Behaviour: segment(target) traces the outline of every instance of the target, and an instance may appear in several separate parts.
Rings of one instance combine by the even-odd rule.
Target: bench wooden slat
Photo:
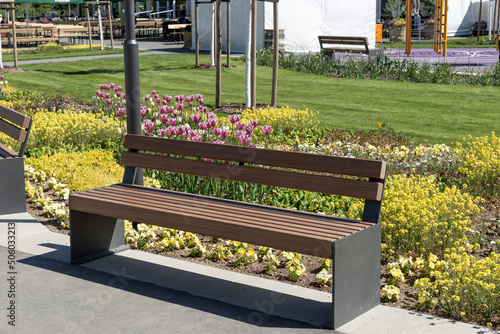
[[[124,143],[124,147],[130,149],[147,151],[160,153],[184,155],[201,158],[211,158],[219,160],[229,160],[234,161],[235,156],[239,158],[239,162],[286,168],[298,169],[354,176],[381,179],[385,178],[386,170],[386,162],[380,161],[348,158],[302,153],[251,148],[238,146],[224,145],[219,146],[201,142],[191,142],[180,140],[159,138],[136,135],[127,135]]]
[[[14,125],[0,118],[0,132],[2,132],[14,139],[20,142],[24,142],[26,138],[27,134],[27,131],[17,127]]]
[[[17,157],[18,155],[18,154],[10,149],[4,145],[0,143],[0,158],[8,158]]]
[[[99,198],[114,200],[118,199],[125,203],[147,203],[150,208],[157,208],[161,209],[166,207],[174,212],[190,212],[214,218],[220,217],[221,213],[232,221],[246,222],[250,220],[258,226],[269,226],[269,221],[273,221],[273,227],[286,229],[292,226],[294,231],[300,231],[304,233],[339,237],[361,230],[374,224],[373,223],[353,222],[342,221],[338,218],[314,214],[303,214],[302,212],[249,203],[245,203],[223,199],[217,199],[198,195],[190,196],[180,192],[160,190],[153,191],[149,188],[134,188],[123,185],[119,187],[106,187],[97,190]],[[82,196],[93,196],[94,190],[82,194]]]
[[[4,118],[9,120],[10,122],[15,124],[22,128],[26,129],[30,126],[31,118],[23,114],[9,108],[2,105],[0,105],[0,118]]]
[[[131,152],[123,152],[122,157],[122,164],[126,166],[160,170],[194,175],[225,179],[237,181],[310,191],[374,200],[380,200],[382,196],[383,185],[379,183],[356,180],[343,179],[329,176],[306,174],[301,174],[299,179],[297,173],[278,170],[270,170],[265,168],[231,165],[221,163],[187,159]]]
[[[230,203],[225,210],[211,215],[206,214],[210,208],[203,210],[203,206],[194,209],[183,205],[183,210],[158,202],[146,202],[140,197],[134,199],[133,195],[127,196],[125,201],[121,198],[107,192],[107,188],[113,188],[122,190],[122,185],[114,185],[108,187],[101,188],[86,192],[71,195],[71,208],[74,210],[150,224],[229,239],[289,250],[317,256],[330,258],[332,250],[331,245],[334,240],[353,233],[341,233],[333,231],[320,233],[315,233],[299,228],[295,223],[289,223],[285,228],[286,220],[280,222],[281,226],[276,226],[274,221],[271,217],[267,224],[256,224],[254,220],[243,217],[236,219],[229,214],[234,207]],[[142,190],[150,195],[151,189],[134,188],[134,192],[137,196]],[[209,204],[196,198],[193,204]],[[261,214],[264,218],[268,210],[263,210]],[[293,215],[286,213],[282,213],[284,217]],[[170,195],[166,193],[165,198]],[[172,201],[176,200],[174,195]]]
[[[369,54],[368,39],[365,37],[338,36],[337,36],[318,36],[318,38],[321,50],[325,52],[329,55],[335,52],[358,53]]]

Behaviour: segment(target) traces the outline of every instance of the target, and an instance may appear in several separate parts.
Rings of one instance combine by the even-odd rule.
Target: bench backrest
[[[342,51],[361,52],[369,54],[368,42],[368,38],[366,37],[335,36],[318,36],[319,41],[321,50]]]
[[[266,185],[353,197],[365,199],[365,210],[363,221],[378,223],[386,173],[386,163],[382,161],[369,160],[273,150],[171,139],[127,134],[123,145],[129,150],[122,153],[122,166],[151,169]],[[124,183],[134,183],[130,168],[124,178]],[[157,154],[148,154],[142,152],[153,152]]]
[[[0,131],[17,141],[21,143],[19,154],[9,149],[4,145],[0,143],[0,157],[22,157],[24,154],[32,122],[31,118],[0,104]]]

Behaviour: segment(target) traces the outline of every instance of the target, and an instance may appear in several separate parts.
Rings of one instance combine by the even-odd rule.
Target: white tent
[[[470,35],[474,23],[478,21],[479,16],[480,0],[455,0],[449,1],[448,22],[448,36],[455,36]],[[493,26],[493,14],[495,1],[483,0],[481,16],[481,21],[488,22],[488,27]]]
[[[279,5],[279,28],[284,34],[284,40],[279,43],[284,45],[284,50],[290,52],[315,52],[319,51],[318,35],[355,36],[368,37],[370,49],[375,47],[376,1],[370,0],[280,0]],[[250,0],[232,0],[230,5],[231,11],[231,52],[245,52],[247,43]],[[273,25],[273,8],[272,3],[258,1],[257,17],[257,47],[264,47],[264,29],[271,30]],[[199,35],[200,49],[209,51],[211,40],[211,4],[199,4]],[[222,8],[222,50],[226,49],[227,40],[224,31],[226,31],[226,7],[224,2]],[[191,0],[193,9],[196,0]]]

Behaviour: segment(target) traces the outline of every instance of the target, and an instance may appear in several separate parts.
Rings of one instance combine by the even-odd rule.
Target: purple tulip
[[[163,98],[166,102],[167,100],[167,103],[171,102],[172,98],[172,96],[168,96],[166,94]]]
[[[147,94],[144,96],[144,100],[146,101],[150,100],[151,96],[152,95]]]
[[[227,129],[221,129],[220,137],[224,139],[228,136],[228,132],[229,133]]]
[[[96,90],[95,93],[97,96],[100,96],[101,92],[100,90]]]
[[[146,119],[143,124],[144,125],[144,129],[148,131],[146,132],[152,132],[154,129],[154,124],[151,120],[147,119]]]
[[[161,136],[165,136],[167,132],[165,129],[159,129],[159,135]]]
[[[272,130],[271,126],[267,125],[263,125],[265,126],[261,126],[262,133],[266,136],[270,134]]]
[[[112,82],[109,86],[111,89],[115,87],[115,84],[113,83]]]
[[[226,142],[221,140],[215,139],[213,142],[213,143],[221,145],[224,145],[225,143]]]
[[[216,119],[217,117],[218,116],[214,113],[210,112],[211,113],[207,113],[207,118],[210,119]]]
[[[156,93],[156,90],[154,90],[150,93],[153,95],[156,95],[157,91]]]
[[[169,120],[168,115],[166,114],[161,114],[160,117],[161,122],[164,123],[168,122]]]
[[[123,87],[121,86],[119,86],[117,87],[118,91],[122,91]]]
[[[120,97],[121,95],[121,93],[120,92],[116,92],[116,97]]]
[[[198,114],[195,114],[191,115],[191,118],[193,122],[198,123],[200,120],[200,115]]]
[[[240,134],[238,137],[239,141],[241,145],[247,145],[251,140],[251,138],[245,134],[241,133]]]
[[[240,119],[240,115],[238,114],[232,114],[234,115],[230,115],[229,120],[232,124],[233,124],[239,121]]]
[[[147,111],[146,107],[142,106],[141,105],[140,112],[141,117],[142,117],[146,116],[147,112]]]
[[[214,128],[213,133],[215,134],[213,135],[220,136],[221,132],[221,129],[219,128]]]
[[[239,130],[243,130],[245,128],[245,124],[243,122],[239,122],[239,121],[235,123],[236,128]]]
[[[181,103],[176,103],[175,106],[176,110],[180,111],[183,110],[183,104]]]
[[[205,101],[203,100],[205,99],[200,98],[198,101],[199,104],[202,105],[203,105]]]
[[[106,102],[108,105],[112,103],[112,100],[111,99],[107,99]]]
[[[171,136],[176,134],[176,129],[172,127],[168,127],[167,130],[166,129],[168,135]]]
[[[247,134],[250,135],[251,135],[254,129],[254,128],[251,124],[247,124],[249,125],[246,125],[244,129]]]
[[[192,132],[190,136],[190,140],[193,141],[201,142],[201,138],[202,139],[200,135],[195,131],[193,132]]]
[[[168,124],[171,126],[175,126],[176,124],[176,118],[169,118],[168,120]]]
[[[250,120],[249,122],[250,126],[251,124],[253,128],[254,126],[254,128],[257,127],[258,123],[258,120]]]
[[[110,94],[109,93],[105,93],[104,96],[104,98],[109,99],[110,98]]]
[[[162,100],[160,98],[156,98],[155,100],[157,104],[161,104]]]
[[[168,109],[164,106],[159,106],[158,109],[160,114],[165,114],[167,110]]]
[[[125,108],[118,108],[117,112],[117,116],[120,117],[124,116],[125,114]]]
[[[201,130],[205,130],[209,129],[209,123],[205,122],[200,122],[198,125],[199,129]]]
[[[217,124],[217,120],[212,118],[210,119],[206,122],[210,124],[210,127],[215,127]]]

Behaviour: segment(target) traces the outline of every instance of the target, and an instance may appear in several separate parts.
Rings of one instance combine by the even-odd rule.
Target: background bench
[[[369,55],[368,41],[368,37],[359,37],[337,36],[318,36],[319,41],[321,50],[327,55],[331,58],[335,52],[352,53],[366,54]]]
[[[379,219],[386,173],[385,162],[223,145],[132,135],[126,135],[124,146],[130,150],[122,154],[122,163],[125,167],[124,183],[104,187],[70,195],[71,262],[80,263],[125,249],[123,219],[186,231],[332,259],[333,275],[333,328],[338,327],[379,304],[380,296],[380,264],[381,230]],[[322,215],[185,193],[149,188],[133,184],[137,167],[180,173],[347,196],[366,199],[362,221]],[[340,177],[336,174],[348,175],[352,178]],[[214,159],[214,163],[203,159]]]
[[[31,118],[4,106],[0,105],[0,132],[20,143],[20,148],[17,152],[9,148],[0,140],[0,214],[20,213],[26,211],[26,201],[24,179],[24,153],[32,122]]]

